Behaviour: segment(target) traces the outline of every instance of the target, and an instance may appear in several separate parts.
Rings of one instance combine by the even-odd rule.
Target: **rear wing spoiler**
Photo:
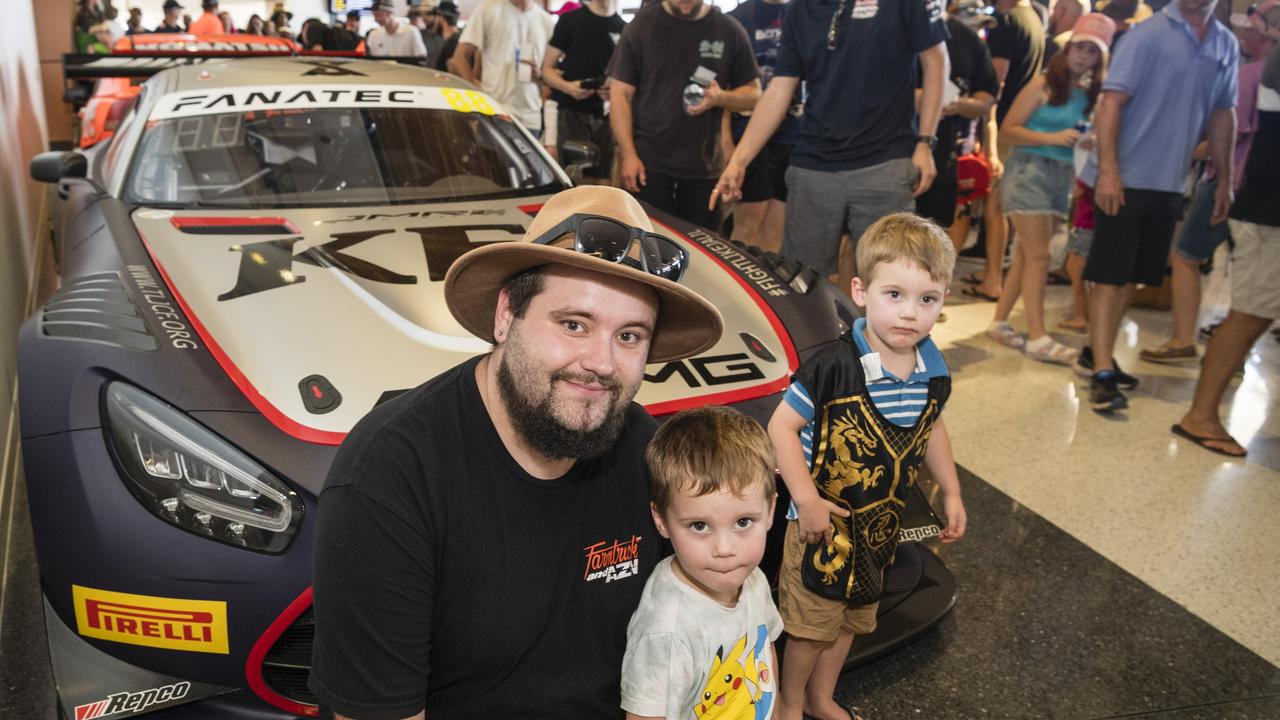
[[[91,80],[105,78],[147,78],[163,70],[184,65],[194,65],[216,60],[251,57],[352,58],[398,62],[404,64],[425,65],[425,58],[373,57],[354,52],[330,51],[298,51],[282,49],[277,45],[264,45],[255,49],[255,43],[216,43],[208,52],[179,51],[167,49],[154,51],[140,49],[125,53],[102,54],[67,54],[63,56],[64,78],[72,80]]]

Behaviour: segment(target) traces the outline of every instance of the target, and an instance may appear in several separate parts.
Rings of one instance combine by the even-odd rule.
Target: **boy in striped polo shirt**
[[[859,276],[852,280],[852,298],[866,313],[837,343],[802,364],[768,426],[783,479],[792,497],[779,582],[779,609],[789,636],[780,675],[778,717],[791,720],[807,717],[844,720],[857,714],[834,703],[833,691],[855,635],[873,632],[885,568],[891,563],[896,547],[900,511],[923,463],[942,488],[947,526],[940,535],[945,543],[961,538],[967,521],[947,431],[940,415],[950,391],[949,370],[929,334],[940,313],[956,256],[946,233],[934,223],[907,212],[882,217],[867,230],[855,247]]]

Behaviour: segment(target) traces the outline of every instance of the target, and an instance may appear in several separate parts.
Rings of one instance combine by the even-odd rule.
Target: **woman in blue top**
[[[1073,29],[1070,44],[1051,59],[1046,70],[1025,86],[1018,94],[1000,129],[1000,143],[1015,147],[1006,164],[1000,191],[1004,213],[1011,216],[1017,239],[1012,267],[987,334],[1006,346],[1025,349],[1028,356],[1041,361],[1068,364],[1074,360],[1075,350],[1055,341],[1045,333],[1043,302],[1050,254],[1049,245],[1055,222],[1066,217],[1074,180],[1073,151],[1103,85],[1109,45],[1115,30],[1114,21],[1098,12],[1082,16]],[[1021,293],[1029,332],[1025,341],[1007,322],[1013,306]]]

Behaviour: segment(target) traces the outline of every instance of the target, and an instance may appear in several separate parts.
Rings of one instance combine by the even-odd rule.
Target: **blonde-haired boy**
[[[757,421],[727,407],[706,407],[677,414],[658,430],[645,453],[651,476],[651,508],[658,531],[671,541],[675,554],[659,563],[650,577],[629,624],[621,684],[622,707],[629,718],[694,718],[761,720],[773,716],[776,659],[772,643],[782,631],[782,621],[772,601],[768,582],[759,568],[776,501],[774,452],[769,437]]]
[[[779,580],[779,606],[788,636],[779,690],[779,719],[851,720],[857,711],[837,705],[832,694],[855,635],[874,631],[885,568],[891,563],[896,547],[900,511],[923,463],[942,488],[947,526],[941,538],[948,543],[964,535],[966,518],[947,432],[940,415],[951,388],[947,366],[928,334],[939,316],[954,263],[954,251],[945,232],[934,223],[907,212],[883,217],[868,228],[855,247],[859,276],[852,280],[852,299],[866,313],[839,342],[802,364],[768,426],[784,481],[792,497]]]

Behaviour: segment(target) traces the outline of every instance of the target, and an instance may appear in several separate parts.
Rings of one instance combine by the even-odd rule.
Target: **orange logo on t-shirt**
[[[615,540],[611,542],[602,540],[584,548],[586,555],[584,578],[589,582],[603,579],[607,583],[635,575],[639,572],[638,547],[641,537],[633,535],[628,542]]]

